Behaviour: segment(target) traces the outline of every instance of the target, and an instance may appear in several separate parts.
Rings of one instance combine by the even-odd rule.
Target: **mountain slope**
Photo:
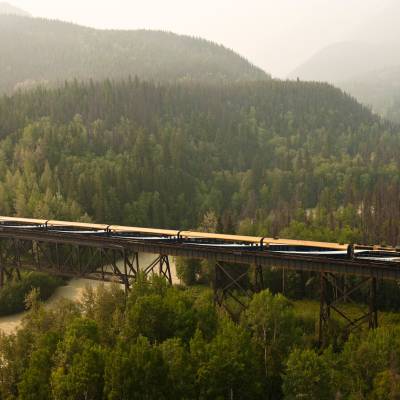
[[[204,81],[231,81],[269,79],[268,75],[232,51],[207,41],[165,32],[140,30],[136,31],[105,31],[92,29],[62,22],[12,16],[0,16],[0,91],[10,91],[39,82],[51,82],[69,79],[116,79],[136,75],[143,79],[149,79],[157,81],[181,81],[185,80]]]
[[[136,80],[82,84],[74,82],[52,90],[40,88],[0,99],[0,193],[0,213],[75,220],[83,217],[105,222],[182,228],[197,227],[208,210],[220,217],[222,231],[277,235],[290,225],[294,236],[333,241],[376,243],[400,243],[400,231],[396,222],[400,217],[400,136],[398,130],[340,91],[326,84],[272,81],[228,84],[153,84]]]
[[[340,87],[383,116],[400,123],[400,26],[397,19],[400,14],[400,2],[394,1],[389,7],[369,20],[362,22],[354,32],[349,42],[343,43],[335,43],[321,50],[307,61],[292,72],[289,77],[294,79],[298,77],[305,80],[313,80],[330,82]]]
[[[398,52],[399,45],[393,44],[374,44],[359,42],[345,42],[343,43],[336,43],[321,50],[292,72],[289,76],[291,78],[299,78],[303,80],[314,80],[335,83],[360,79],[367,74],[371,74],[384,68],[400,65],[400,52]]]
[[[10,4],[6,2],[0,2],[0,15],[12,15],[25,16],[27,17],[31,15],[27,12]]]

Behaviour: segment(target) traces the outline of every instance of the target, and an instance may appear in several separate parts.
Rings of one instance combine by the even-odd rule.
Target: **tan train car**
[[[39,219],[0,216],[0,223],[6,223],[6,222],[19,224],[43,226],[48,227],[64,227],[91,230],[107,231],[113,233],[131,233],[142,234],[166,237],[174,237],[184,239],[205,239],[216,240],[229,243],[243,243],[259,245],[267,247],[270,245],[283,245],[304,248],[313,248],[336,251],[347,251],[351,245],[328,242],[300,240],[254,236],[249,236],[211,233],[192,231],[183,231],[167,229],[147,228],[116,225],[98,224],[77,222]],[[373,246],[355,245],[355,249],[382,251],[396,251],[395,248],[383,246]]]

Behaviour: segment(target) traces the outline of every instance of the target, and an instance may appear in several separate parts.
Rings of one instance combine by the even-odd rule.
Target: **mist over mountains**
[[[0,92],[10,93],[21,88],[29,88],[38,84],[49,84],[72,79],[85,80],[118,79],[138,76],[140,78],[159,82],[166,81],[195,81],[199,82],[257,80],[270,79],[269,75],[233,51],[222,46],[205,40],[161,31],[138,30],[134,31],[100,30],[84,27],[65,22],[23,17],[14,15],[0,15]]]
[[[30,14],[24,10],[21,9],[10,4],[6,2],[0,2],[0,15],[12,15],[27,16],[25,17],[30,16]]]
[[[373,109],[386,117],[400,121],[400,107],[397,112],[397,104],[400,97],[400,26],[397,21],[400,14],[400,3],[396,2],[383,13],[370,20],[363,23],[355,30],[352,40],[345,42],[335,43],[320,50],[292,72],[289,77],[307,80],[326,81],[342,88]]]
[[[395,50],[400,46],[396,43],[384,43],[380,44],[360,42],[348,42],[336,43],[321,50],[310,58],[307,62],[301,65],[290,74],[290,77],[294,78],[298,77],[304,80],[309,80],[326,81],[335,83],[363,79],[368,76],[383,69],[400,65],[400,52]]]
[[[160,31],[139,30],[127,31],[93,29],[64,22],[34,18],[23,18],[27,13],[7,3],[0,3],[0,93],[11,93],[17,90],[42,85],[50,86],[70,79],[87,80],[118,79],[137,76],[142,79],[160,82],[172,81],[179,82],[186,81],[209,82],[259,80],[271,79],[269,75],[230,49],[206,40]],[[323,48],[292,72],[288,78],[315,81],[326,81],[340,87],[383,116],[400,122],[400,96],[398,92],[400,85],[400,29],[397,23],[397,17],[400,13],[400,4],[396,2],[389,9],[370,20],[362,21],[346,41],[337,42]]]

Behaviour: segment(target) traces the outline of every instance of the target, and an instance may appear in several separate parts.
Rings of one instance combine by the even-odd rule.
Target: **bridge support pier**
[[[157,269],[157,271],[159,276],[164,277],[165,277],[170,286],[171,284],[172,286],[172,278],[170,266],[169,258],[167,255],[163,255],[161,254],[148,266],[144,269],[144,272],[146,276],[147,276],[152,273],[154,274]]]
[[[253,294],[262,291],[264,288],[264,284],[262,267],[258,265],[254,267],[254,283],[249,283],[249,272],[252,266],[246,265],[230,265],[228,269],[222,262],[218,262],[215,264],[213,285],[214,295],[214,303],[225,310],[233,319],[237,319],[241,311],[247,307],[248,302]]]
[[[6,243],[0,243],[0,289],[5,285],[6,279],[10,281],[13,280],[21,280],[21,252],[25,251],[24,243],[17,239],[11,239],[6,241]]]
[[[103,250],[102,274],[103,281],[105,279],[104,266],[108,265],[111,266],[113,275],[119,277],[122,284],[124,284],[126,293],[131,289],[131,282],[136,280],[141,269],[139,261],[139,253],[135,252],[131,252],[126,249],[123,252],[111,250],[111,255],[109,251]],[[142,269],[146,277],[156,273],[160,276],[165,277],[168,283],[172,286],[172,276],[170,266],[169,257],[165,255],[160,255],[147,266]],[[123,264],[117,262],[122,258]],[[121,268],[122,265],[123,271]]]
[[[262,266],[258,265],[257,264],[254,268],[254,292],[258,293],[259,292],[263,290],[264,290],[265,286],[264,285],[264,280]]]
[[[68,243],[56,242],[46,242],[13,238],[0,239],[0,288],[8,280],[20,278],[21,269],[33,270],[68,277],[86,277],[90,279],[119,282],[124,285],[126,292],[130,289],[132,284],[136,279],[141,269],[147,276],[152,273],[165,277],[169,284],[172,285],[172,277],[169,257],[163,254],[159,255],[151,264],[140,269],[139,260],[139,253],[129,247],[115,246],[97,246],[85,245],[76,241]]]
[[[136,281],[139,270],[139,254],[136,252],[130,253],[125,250],[123,259],[124,263],[124,280],[125,290],[126,294],[128,292],[130,288],[130,284],[129,277],[132,276]]]
[[[337,275],[330,273],[322,272],[320,275],[320,297],[319,336],[319,342],[320,346],[324,346],[327,341],[327,337],[331,323],[332,314],[338,315],[345,323],[343,333],[346,337],[353,331],[361,328],[363,324],[368,323],[369,329],[374,329],[378,327],[378,320],[377,299],[376,295],[377,289],[377,281],[375,277],[362,278],[358,280],[351,286],[347,282]],[[358,294],[364,294],[366,290],[368,292],[367,307],[361,305],[360,296],[355,301],[354,296]],[[358,315],[354,315],[354,312],[349,313],[343,306],[344,303],[352,304],[358,311]]]

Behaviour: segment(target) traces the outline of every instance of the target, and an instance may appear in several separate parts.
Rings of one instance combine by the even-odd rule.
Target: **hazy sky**
[[[146,29],[160,29],[202,37],[215,41],[235,50],[276,77],[283,77],[322,47],[333,42],[351,39],[360,24],[383,11],[394,0],[166,0],[8,0],[14,5],[22,8],[36,16],[66,20],[89,26],[100,28]]]

